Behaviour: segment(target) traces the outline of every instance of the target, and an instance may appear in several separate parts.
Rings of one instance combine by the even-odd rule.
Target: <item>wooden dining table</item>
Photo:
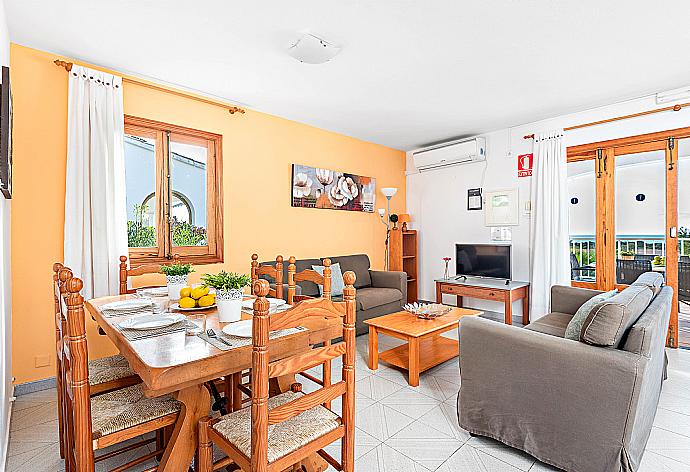
[[[116,301],[137,298],[133,295],[120,295],[89,300],[85,304],[87,310],[129,363],[131,367],[142,379],[145,395],[152,398],[171,393],[183,406],[160,463],[159,471],[187,471],[198,446],[198,421],[209,414],[211,402],[205,382],[239,373],[251,367],[252,345],[226,350],[221,350],[197,336],[189,336],[183,331],[131,341],[127,339],[116,325],[124,317],[105,317],[100,309],[103,305]],[[304,320],[303,327],[308,329],[271,340],[269,346],[270,360],[278,360],[306,350],[311,346],[325,342],[342,335],[342,320],[309,318]],[[215,308],[207,311],[207,327],[219,332],[228,323],[220,323]],[[319,455],[302,464],[311,471],[318,472],[326,469],[328,465]],[[294,376],[278,379],[277,385],[284,392],[294,381]],[[251,315],[243,312],[242,319],[251,319]]]

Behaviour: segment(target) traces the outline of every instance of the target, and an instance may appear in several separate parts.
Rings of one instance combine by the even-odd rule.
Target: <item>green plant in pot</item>
[[[165,274],[168,288],[168,296],[170,300],[175,301],[179,300],[180,296],[180,290],[188,285],[188,275],[194,271],[192,264],[176,262],[171,264],[163,265],[160,269],[161,273]]]
[[[203,285],[216,289],[216,300],[219,316],[219,321],[224,322],[233,322],[241,320],[241,311],[243,295],[243,289],[251,284],[251,280],[248,275],[222,271],[216,274],[204,274],[201,278]]]
[[[627,250],[625,251],[621,251],[619,254],[621,259],[626,260],[634,260],[635,253],[636,252]]]

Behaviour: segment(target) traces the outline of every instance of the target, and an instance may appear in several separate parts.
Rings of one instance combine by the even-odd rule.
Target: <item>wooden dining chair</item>
[[[252,286],[257,297],[254,304],[252,344],[252,391],[251,406],[216,419],[204,418],[199,422],[199,445],[196,461],[200,472],[209,472],[234,463],[245,472],[267,472],[282,471],[317,453],[338,470],[352,472],[354,467],[355,331],[355,274],[349,270],[345,275],[344,303],[335,303],[327,298],[305,300],[289,310],[269,316],[269,302],[265,298],[270,288],[266,280],[256,280]],[[342,342],[320,347],[269,363],[270,352],[269,332],[298,327],[308,318],[343,319]],[[269,379],[273,377],[293,375],[341,356],[343,357],[342,381],[303,395],[299,384],[293,384],[292,390],[269,398]],[[324,447],[342,438],[342,462],[340,463],[323,450]],[[337,415],[322,405],[342,396],[342,416]],[[213,443],[227,454],[227,458],[213,463]]]
[[[118,259],[120,260],[119,267],[119,291],[120,295],[131,294],[136,293],[136,289],[147,288],[154,288],[162,286],[166,284],[133,288],[129,288],[128,278],[147,274],[160,273],[161,267],[164,264],[153,263],[133,265],[127,263],[128,257],[123,255]],[[175,254],[172,259],[172,263],[179,263],[181,260],[179,254]]]
[[[324,271],[323,275],[312,269],[306,269],[300,272],[296,272],[296,260],[295,256],[290,256],[288,263],[288,285],[287,304],[293,304],[303,300],[313,298],[313,297],[302,295],[296,295],[297,282],[308,281],[323,286],[322,297],[329,299],[331,298],[331,259],[323,259]]]
[[[283,257],[280,255],[277,256],[275,266],[264,264],[260,264],[258,261],[258,256],[256,253],[251,255],[251,275],[252,287],[254,281],[258,279],[262,276],[269,276],[274,279],[275,287],[270,289],[268,296],[280,299],[283,299]]]
[[[85,322],[84,299],[80,293],[84,283],[75,277],[65,279],[66,298],[66,333],[63,344],[62,366],[64,373],[64,387],[66,393],[63,400],[67,428],[71,431],[66,446],[66,471],[71,472],[94,472],[95,463],[121,453],[131,451],[157,439],[142,440],[96,457],[95,451],[136,438],[144,434],[156,432],[157,438],[163,437],[163,429],[176,423],[182,405],[170,396],[146,398],[141,384],[131,386],[92,397],[89,384],[88,355]],[[163,453],[162,445],[157,441],[159,445],[155,451],[141,456],[115,469],[119,472],[145,462]],[[61,281],[65,272],[63,268],[60,274]]]
[[[63,358],[64,335],[67,331],[66,308],[65,302],[66,290],[65,282],[73,277],[72,271],[59,263],[54,263],[53,268],[53,289],[55,308],[54,317],[55,321],[56,359],[56,385],[60,450],[61,457],[65,458],[66,432],[64,406],[65,385],[64,381]],[[133,372],[126,359],[121,355],[115,355],[89,361],[88,366],[90,395],[97,395],[140,383],[141,379]]]

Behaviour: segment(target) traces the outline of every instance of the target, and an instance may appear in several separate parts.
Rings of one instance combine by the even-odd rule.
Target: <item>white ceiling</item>
[[[11,41],[110,68],[159,79],[234,100],[255,109],[403,150],[437,141],[498,129],[690,84],[690,62],[687,58],[690,31],[681,20],[690,17],[690,1],[670,0],[652,5],[646,0],[613,1],[589,0],[311,0],[307,1],[147,0],[5,0]],[[285,52],[300,30],[306,29],[345,47],[333,61],[320,65],[301,64]]]

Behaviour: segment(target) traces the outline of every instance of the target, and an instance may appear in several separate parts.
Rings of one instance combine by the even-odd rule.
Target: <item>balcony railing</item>
[[[666,257],[666,247],[664,235],[640,236],[633,236],[623,235],[616,237],[616,253],[617,255],[624,251],[629,251],[636,254],[647,255],[658,255],[662,257]],[[594,235],[574,235],[570,237],[570,252],[575,255],[581,266],[585,266],[590,264],[596,260],[596,240]],[[680,256],[690,256],[690,238],[685,237],[683,238],[678,238],[678,252]]]

